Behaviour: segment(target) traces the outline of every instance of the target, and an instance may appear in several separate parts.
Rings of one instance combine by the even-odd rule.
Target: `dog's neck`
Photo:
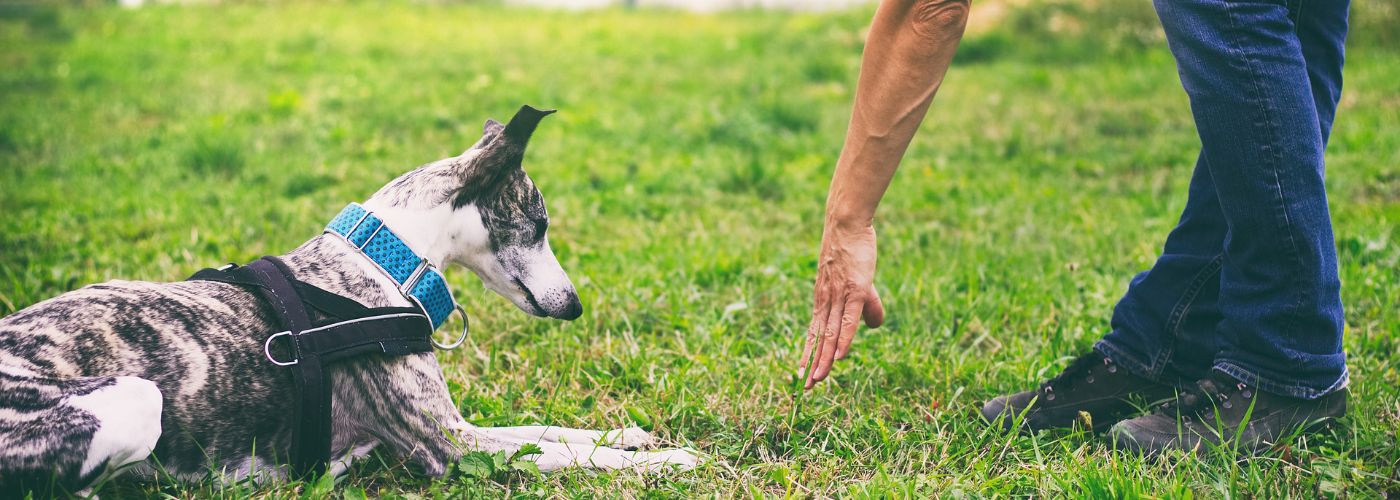
[[[331,292],[353,299],[368,307],[403,306],[413,305],[400,292],[397,284],[376,267],[371,260],[344,239],[330,234],[321,234],[281,257],[298,279]],[[441,270],[456,257],[452,243],[460,239],[448,222],[453,215],[451,207],[445,204],[433,210],[416,210],[386,206],[371,199],[363,205],[378,217],[413,251]]]
[[[411,208],[389,204],[372,197],[362,205],[376,216],[419,256],[427,259],[431,264],[439,269],[445,269],[446,265],[455,260],[457,250],[453,242],[459,238],[453,220],[453,210],[450,204],[444,203],[429,209]]]

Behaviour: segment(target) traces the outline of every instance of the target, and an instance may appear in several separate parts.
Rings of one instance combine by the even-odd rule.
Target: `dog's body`
[[[212,281],[157,283],[116,281],[87,287],[47,300],[0,320],[0,493],[51,483],[73,492],[124,464],[145,459],[135,470],[148,472],[157,469],[185,478],[205,477],[210,471],[228,478],[285,476],[293,426],[291,406],[296,391],[290,371],[265,359],[262,344],[279,326],[271,305],[250,289]],[[456,262],[474,271],[490,287],[533,315],[572,319],[582,313],[574,290],[543,237],[547,223],[542,200],[519,164],[528,137],[543,114],[524,107],[508,128],[489,121],[482,139],[463,155],[428,164],[392,182],[364,204],[411,247],[439,267]],[[332,406],[332,458],[355,457],[381,445],[428,475],[440,475],[467,449],[491,451],[518,449],[524,443],[540,443],[544,453],[534,458],[543,470],[572,466],[611,468],[696,464],[696,457],[684,451],[640,452],[617,449],[650,446],[654,440],[638,428],[604,432],[541,427],[477,428],[459,416],[433,353],[394,357],[368,355],[331,366]],[[282,257],[297,279],[372,307],[411,305],[390,280],[344,239],[324,233]],[[349,461],[337,459],[331,470],[342,472]]]

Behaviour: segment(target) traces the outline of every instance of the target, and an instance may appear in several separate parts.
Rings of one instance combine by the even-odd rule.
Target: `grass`
[[[1103,11],[1036,5],[971,35],[880,210],[880,279],[890,322],[863,335],[831,381],[804,395],[790,376],[806,321],[825,191],[847,117],[868,12],[819,15],[744,13],[704,16],[658,11],[566,13],[454,4],[371,2],[68,8],[35,3],[0,10],[0,314],[89,283],[113,279],[180,280],[202,267],[284,252],[314,235],[337,210],[418,164],[459,152],[474,141],[486,117],[506,118],[522,102],[562,109],[542,125],[526,161],[553,214],[552,244],[585,302],[585,316],[572,324],[529,319],[461,270],[448,272],[476,331],[468,348],[439,355],[456,400],[469,420],[482,425],[553,424],[597,429],[644,423],[672,444],[694,447],[712,459],[698,471],[657,476],[579,471],[550,474],[462,474],[435,480],[414,477],[388,456],[366,461],[341,482],[241,485],[109,482],[100,495],[427,497],[456,496],[1058,496],[1382,496],[1400,493],[1400,376],[1395,363],[1400,312],[1400,51],[1387,41],[1395,12],[1380,2],[1359,2],[1343,100],[1328,154],[1329,186],[1341,261],[1353,395],[1351,415],[1331,432],[1298,438],[1261,457],[1239,461],[1217,453],[1154,460],[1113,452],[1098,437],[1078,431],[1017,435],[990,429],[970,418],[979,401],[1047,378],[1106,331],[1110,309],[1133,273],[1150,265],[1184,203],[1188,174],[1199,146],[1171,60],[1145,6],[1102,5]]]

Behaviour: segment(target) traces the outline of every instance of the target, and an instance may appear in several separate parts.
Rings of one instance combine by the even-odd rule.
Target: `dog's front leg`
[[[334,437],[332,449],[352,454],[367,443],[376,443],[386,447],[390,453],[410,463],[428,476],[442,476],[462,455],[460,430],[471,427],[460,415],[451,399],[439,365],[431,352],[386,359],[364,358],[336,365],[333,372],[335,396],[333,400]]]
[[[544,471],[573,467],[655,470],[665,467],[691,468],[698,463],[697,457],[681,449],[655,452],[621,450],[595,444],[620,437],[624,444],[635,440],[639,446],[648,440],[627,429],[617,433],[541,427],[479,428],[465,421],[453,404],[439,366],[431,353],[390,359],[345,363],[342,382],[336,383],[336,449],[349,449],[367,434],[419,468],[426,475],[440,476],[461,457],[464,450],[513,453],[527,443],[537,444],[543,453],[529,457]]]

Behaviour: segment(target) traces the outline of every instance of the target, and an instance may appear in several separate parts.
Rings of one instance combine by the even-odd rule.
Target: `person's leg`
[[[1220,290],[1220,270],[1224,260],[1224,241],[1228,228],[1204,152],[1198,161],[1191,183],[1189,199],[1179,224],[1169,237],[1162,254],[1152,268],[1134,278],[1127,293],[1115,308],[1111,331],[1095,348],[1146,377],[1171,382],[1204,378],[1214,363],[1218,349],[1216,327],[1223,318],[1217,301]],[[1347,2],[1305,2],[1294,0],[1290,9],[1307,74],[1308,90],[1312,98],[1322,145],[1326,145],[1340,92]]]
[[[1301,424],[1345,413],[1346,360],[1341,348],[1342,316],[1335,249],[1323,183],[1323,151],[1338,97],[1347,5],[1345,1],[1156,0],[1156,4],[1191,105],[1227,228],[1220,274],[1218,340],[1212,373],[1162,412],[1120,423],[1112,431],[1128,448],[1193,448],[1239,432],[1245,448],[1259,448]]]
[[[1176,383],[1208,377],[1219,353],[1233,344],[1216,331],[1224,322],[1220,300],[1222,290],[1221,271],[1227,260],[1225,245],[1230,229],[1221,200],[1234,194],[1218,192],[1211,168],[1230,168],[1228,162],[1209,162],[1209,148],[1204,148],[1193,174],[1187,205],[1152,269],[1136,276],[1115,310],[1111,332],[1094,347],[1099,355],[1124,366],[1138,377],[1126,377],[1098,369],[1097,379],[1114,376],[1112,388],[1079,386],[1080,390],[1068,397],[1062,389],[1057,402],[1045,401],[1054,384],[1066,380],[1095,380],[1095,373],[1086,369],[1095,363],[1075,363],[1062,374],[1033,391],[996,398],[982,408],[989,419],[1007,414],[1025,414],[1029,428],[1070,425],[1068,416],[1090,406],[1110,414],[1123,411],[1125,396],[1153,396],[1161,390],[1154,383]],[[1296,36],[1293,47],[1306,43],[1297,53],[1306,53],[1308,78],[1292,78],[1294,101],[1316,99],[1313,105],[1314,125],[1324,143],[1330,127],[1340,86],[1341,43],[1345,33],[1346,2],[1304,8],[1297,1],[1280,9],[1287,24],[1300,15],[1310,16],[1297,24],[1297,36],[1284,29],[1272,35],[1278,37]],[[1165,11],[1163,22],[1173,39],[1173,53],[1189,59],[1178,63],[1200,69],[1211,64],[1231,65],[1230,58],[1203,51],[1188,53],[1196,47],[1213,45],[1217,51],[1240,53],[1239,49],[1222,48],[1224,32],[1194,40],[1179,35],[1193,22],[1196,30],[1213,28],[1189,17],[1168,19]],[[1223,3],[1216,0],[1198,8],[1216,8],[1220,21],[1227,21]],[[1322,202],[1326,247],[1331,248],[1330,222],[1325,213],[1325,196]],[[1307,130],[1306,117],[1293,123],[1295,129]],[[1206,102],[1193,94],[1193,110]],[[1046,425],[1030,420],[1046,412]],[[1320,188],[1320,153],[1315,157]],[[1238,183],[1240,176],[1253,174],[1236,172],[1232,179]],[[1331,281],[1336,284],[1334,255]],[[1221,78],[1230,79],[1229,71],[1221,71]],[[1231,142],[1228,134],[1214,136]],[[1238,99],[1237,105],[1250,104],[1246,99]],[[1191,78],[1209,78],[1200,72]],[[1300,143],[1309,142],[1304,131]],[[1232,206],[1248,205],[1237,200]],[[1300,164],[1313,164],[1305,158]]]
[[[1199,158],[1191,180],[1186,207],[1153,267],[1133,278],[1128,291],[1115,308],[1111,332],[1095,345],[1094,352],[1080,356],[1058,375],[1031,390],[1000,396],[986,402],[981,411],[984,418],[1008,428],[1019,426],[1031,430],[1072,426],[1082,413],[1088,413],[1093,427],[1101,430],[1138,411],[1143,405],[1175,395],[1174,387],[1203,377],[1209,372],[1217,350],[1215,326],[1221,319],[1217,302],[1220,285],[1219,278],[1227,227],[1204,154]]]
[[[1335,247],[1323,181],[1322,126],[1300,37],[1295,30],[1312,25],[1313,17],[1345,11],[1345,1],[1328,0],[1309,5],[1307,22],[1295,25],[1299,0],[1288,6],[1276,1],[1210,0],[1159,0],[1157,4],[1197,125],[1210,172],[1228,228],[1221,271],[1219,342],[1215,368],[1278,395],[1311,399],[1336,389],[1345,382],[1345,357],[1341,350],[1342,315]],[[1345,35],[1344,17],[1339,30],[1323,31],[1339,42]]]

